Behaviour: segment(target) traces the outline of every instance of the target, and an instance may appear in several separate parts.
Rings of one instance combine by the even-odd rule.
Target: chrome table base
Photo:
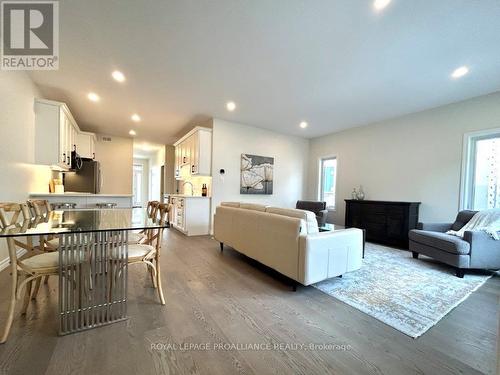
[[[63,335],[94,328],[127,319],[128,232],[119,230],[82,233],[60,234],[59,262],[59,334]]]

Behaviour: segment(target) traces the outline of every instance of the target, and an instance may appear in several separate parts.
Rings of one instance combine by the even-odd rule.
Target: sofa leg
[[[224,245],[221,241],[220,243],[220,251],[223,252],[223,247]]]
[[[458,268],[456,268],[456,276],[460,278],[463,278],[464,276],[464,269]]]
[[[412,251],[412,256],[414,259],[418,259],[418,256],[420,254],[414,251]]]

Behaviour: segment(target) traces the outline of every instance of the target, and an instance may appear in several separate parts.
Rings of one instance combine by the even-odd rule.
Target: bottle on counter
[[[202,196],[206,197],[207,195],[207,188],[206,184],[203,184],[202,187]]]

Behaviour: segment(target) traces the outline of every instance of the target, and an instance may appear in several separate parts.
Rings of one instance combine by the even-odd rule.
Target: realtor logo
[[[1,31],[2,35],[1,46],[1,70],[57,70],[59,63],[59,16],[58,1],[1,1]]]

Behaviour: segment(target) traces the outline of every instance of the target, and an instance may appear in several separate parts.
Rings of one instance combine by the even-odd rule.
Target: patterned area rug
[[[344,274],[342,278],[334,278],[312,285],[320,290],[352,306],[413,338],[417,338],[429,329],[485,282],[491,276],[486,273],[466,274],[463,279],[456,277],[452,268],[421,256],[417,259],[412,258],[411,252],[398,250],[375,244],[367,243],[362,269]]]

